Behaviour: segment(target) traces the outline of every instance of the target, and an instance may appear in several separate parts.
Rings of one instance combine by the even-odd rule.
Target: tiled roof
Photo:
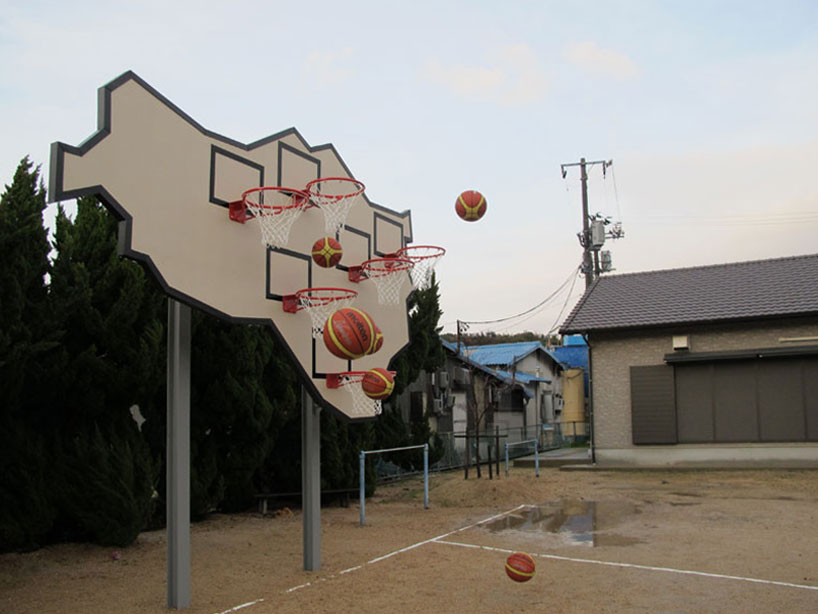
[[[803,256],[600,277],[589,289],[561,327],[560,333],[571,333],[597,330],[639,328],[684,324],[761,319],[787,316],[818,315],[818,254]]]

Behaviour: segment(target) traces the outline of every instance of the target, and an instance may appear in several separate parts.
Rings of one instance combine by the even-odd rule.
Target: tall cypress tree
[[[48,311],[46,277],[50,270],[48,256],[50,249],[42,215],[46,206],[45,191],[39,179],[39,172],[26,157],[18,164],[11,187],[7,186],[0,199],[0,330],[0,551],[34,548],[42,542],[52,523],[55,514],[48,497],[47,472],[50,463],[43,437],[50,429],[42,392],[49,387],[44,378],[44,366],[56,342]]]
[[[91,539],[99,543],[123,545],[132,541],[147,522],[156,478],[155,463],[150,450],[131,413],[131,408],[146,406],[160,385],[154,364],[162,361],[161,347],[156,342],[164,312],[162,296],[150,282],[140,264],[117,256],[117,221],[93,198],[78,199],[76,217],[72,222],[61,208],[58,212],[55,239],[57,254],[52,271],[51,296],[56,321],[62,333],[59,356],[52,374],[55,416],[59,429],[54,446],[58,458],[54,490],[59,514],[56,539]]]

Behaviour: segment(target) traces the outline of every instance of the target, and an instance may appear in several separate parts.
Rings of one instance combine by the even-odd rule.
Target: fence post
[[[469,469],[471,453],[470,446],[470,439],[468,431],[465,438],[465,464],[464,466],[465,470],[465,474],[464,479],[468,480],[469,474]]]
[[[539,454],[537,446],[535,442],[535,476],[539,478]]]
[[[498,478],[500,474],[500,461],[499,438],[499,425],[495,425],[495,454],[496,470],[495,472]]]
[[[509,445],[507,442],[505,445],[505,476],[508,477],[509,475]]]
[[[424,444],[424,449],[423,453],[424,457],[424,508],[429,510],[429,443]]]
[[[360,451],[359,464],[359,485],[360,507],[360,525],[365,526],[365,451]]]

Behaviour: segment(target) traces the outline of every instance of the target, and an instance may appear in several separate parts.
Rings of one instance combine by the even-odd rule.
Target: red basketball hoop
[[[426,245],[419,245],[417,246],[409,246],[402,248],[395,253],[396,257],[408,259],[413,262],[414,266],[410,269],[410,274],[412,281],[414,287],[420,289],[428,288],[431,283],[432,274],[439,259],[445,254],[446,250],[441,247]]]
[[[414,267],[414,263],[406,258],[394,257],[373,258],[364,262],[359,266],[353,266],[348,269],[348,279],[353,282],[360,282],[370,278],[376,285],[379,304],[398,304],[400,296],[400,289],[406,277],[405,273]]]
[[[341,177],[325,177],[308,182],[305,189],[309,195],[311,202],[321,210],[325,219],[325,230],[328,235],[335,235],[344,224],[351,208],[361,197],[365,188],[364,184],[354,179]]]
[[[312,323],[312,338],[319,338],[323,333],[323,327],[328,317],[334,310],[349,306],[358,295],[357,291],[349,289],[324,287],[302,289],[291,295],[282,296],[282,307],[285,312],[295,313],[301,310],[307,310]]]
[[[382,412],[382,404],[381,400],[369,398],[364,392],[361,384],[367,371],[345,371],[347,372],[329,373],[326,376],[327,387],[331,389],[346,387],[353,399],[353,408],[355,413],[360,417],[377,416]],[[389,371],[393,378],[397,374],[393,371]]]
[[[271,247],[282,247],[287,244],[290,230],[293,224],[300,214],[309,204],[309,195],[306,191],[283,187],[261,187],[250,189],[244,192],[241,200],[229,203],[229,211],[230,219],[242,223],[249,220],[254,219],[258,222],[262,235],[262,244]]]

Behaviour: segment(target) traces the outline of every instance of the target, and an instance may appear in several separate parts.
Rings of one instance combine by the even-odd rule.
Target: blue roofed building
[[[462,347],[463,354],[476,363],[493,369],[514,381],[522,383],[533,401],[528,404],[524,417],[524,426],[556,422],[559,405],[558,400],[561,396],[561,367],[557,359],[538,341],[533,341]]]

